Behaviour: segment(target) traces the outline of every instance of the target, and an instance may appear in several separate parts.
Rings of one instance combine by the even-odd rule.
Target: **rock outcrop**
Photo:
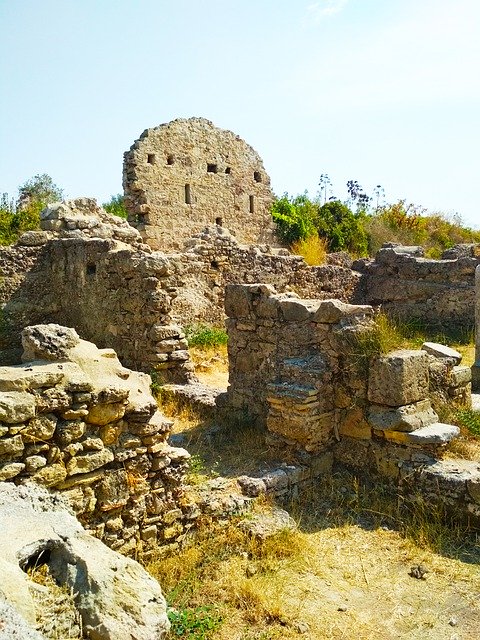
[[[35,605],[29,590],[29,583],[26,572],[29,567],[46,564],[52,576],[74,594],[75,604],[81,616],[85,635],[92,640],[159,640],[165,637],[169,627],[166,611],[166,604],[159,585],[138,563],[111,550],[86,532],[61,499],[32,484],[18,487],[10,483],[0,483],[0,560],[2,579],[0,588],[5,599],[24,620],[20,621],[11,613],[12,637],[37,639],[42,637],[32,629],[36,623]]]

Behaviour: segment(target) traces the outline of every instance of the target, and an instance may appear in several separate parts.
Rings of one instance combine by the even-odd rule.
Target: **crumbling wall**
[[[51,206],[42,213],[42,231],[22,235],[21,245],[0,250],[0,265],[4,277],[1,291],[3,307],[1,332],[3,345],[2,358],[4,363],[18,362],[21,351],[20,332],[26,325],[44,322],[55,322],[76,328],[80,333],[100,346],[114,348],[126,365],[143,371],[160,370],[171,381],[184,382],[191,378],[192,372],[185,337],[178,326],[172,324],[170,313],[172,302],[176,295],[179,280],[174,267],[165,255],[153,252],[141,240],[139,234],[124,221],[104,213],[93,201],[84,199]],[[24,247],[26,242],[35,243],[35,247]]]
[[[181,248],[184,241],[207,225],[217,222],[226,226],[245,242],[260,242],[273,238],[270,210],[273,198],[269,179],[260,157],[253,148],[232,132],[215,127],[210,121],[202,118],[176,120],[145,131],[124,155],[123,184],[130,223],[138,228],[147,242],[152,248],[164,251]]]
[[[190,527],[196,511],[185,497],[182,481],[189,455],[185,450],[168,446],[167,439],[172,423],[163,416],[150,392],[150,376],[123,368],[112,349],[99,349],[92,343],[80,340],[75,330],[55,325],[36,325],[23,331],[24,365],[0,368],[0,480],[22,484],[30,481],[61,493],[90,532],[114,549],[126,554],[149,552],[158,544],[172,544]]]
[[[419,493],[451,510],[455,508],[465,517],[480,518],[480,472],[475,465],[461,461],[442,462],[437,459],[441,449],[460,433],[458,427],[439,422],[437,411],[446,406],[471,406],[470,368],[459,366],[461,355],[441,345],[426,342],[422,350],[400,350],[377,356],[367,347],[374,342],[375,324],[373,309],[368,306],[349,305],[336,300],[303,300],[291,295],[278,294],[268,285],[228,285],[226,292],[227,325],[229,337],[229,386],[226,397],[220,399],[230,411],[247,411],[260,427],[265,428],[269,445],[288,450],[300,460],[319,458],[323,463],[325,454],[331,451],[338,462],[382,475],[398,481],[408,495]],[[435,480],[449,491],[434,495]],[[464,481],[458,481],[459,468]]]
[[[345,301],[358,301],[361,294],[361,275],[350,268],[352,260],[344,255],[332,255],[324,265],[309,267],[302,257],[291,253],[286,249],[277,249],[267,245],[241,245],[227,229],[219,226],[210,226],[186,241],[184,253],[168,256],[181,276],[182,284],[172,306],[172,314],[176,322],[187,324],[201,321],[222,324],[224,319],[224,291],[227,284],[263,282],[273,285],[278,292],[293,291],[305,298],[335,298]]]
[[[364,304],[381,305],[386,312],[405,321],[419,320],[423,325],[442,330],[474,329],[475,281],[475,269],[479,262],[479,257],[469,256],[453,259],[434,260],[421,257],[423,249],[398,246],[380,249],[374,261],[364,260],[356,261],[352,267],[363,275]]]

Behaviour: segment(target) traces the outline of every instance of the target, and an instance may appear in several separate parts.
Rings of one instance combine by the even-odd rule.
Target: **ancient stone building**
[[[203,117],[176,120],[145,131],[124,155],[123,183],[130,223],[137,227],[146,241],[153,249],[168,250],[182,248],[184,240],[203,229],[207,225],[216,224],[227,227],[242,242],[255,243],[269,241],[273,238],[270,208],[273,198],[269,177],[257,152],[233,132],[217,128]]]

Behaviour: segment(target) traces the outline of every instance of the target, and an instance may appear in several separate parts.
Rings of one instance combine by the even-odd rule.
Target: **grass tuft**
[[[228,338],[226,331],[222,328],[214,327],[203,324],[188,325],[184,328],[185,334],[189,344],[189,347],[196,347],[205,348],[222,346],[227,344]]]

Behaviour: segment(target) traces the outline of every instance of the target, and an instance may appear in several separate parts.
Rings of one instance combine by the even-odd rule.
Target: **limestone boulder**
[[[166,614],[166,604],[159,585],[138,563],[111,550],[98,540],[87,534],[60,498],[34,485],[16,487],[11,483],[2,483],[0,487],[0,564],[2,576],[8,575],[8,581],[1,580],[6,602],[26,621],[35,621],[35,605],[28,591],[26,573],[22,570],[33,564],[46,563],[55,579],[75,594],[75,604],[81,616],[85,635],[92,640],[160,640],[166,636],[169,626]],[[42,638],[19,633],[18,638]],[[5,584],[9,590],[5,594]]]
[[[22,344],[24,351],[22,358],[24,362],[28,361],[43,360],[62,360],[67,358],[71,349],[80,343],[80,339],[75,329],[61,326],[57,324],[42,324],[26,327],[22,332]]]
[[[377,358],[372,362],[369,370],[368,399],[375,404],[393,406],[397,407],[414,403],[427,398],[429,387],[429,360],[428,355],[425,351],[399,350]]]
[[[436,358],[443,359],[447,358],[452,360],[455,365],[459,365],[462,359],[462,355],[458,351],[440,343],[426,342],[422,345],[421,349],[425,351]]]

